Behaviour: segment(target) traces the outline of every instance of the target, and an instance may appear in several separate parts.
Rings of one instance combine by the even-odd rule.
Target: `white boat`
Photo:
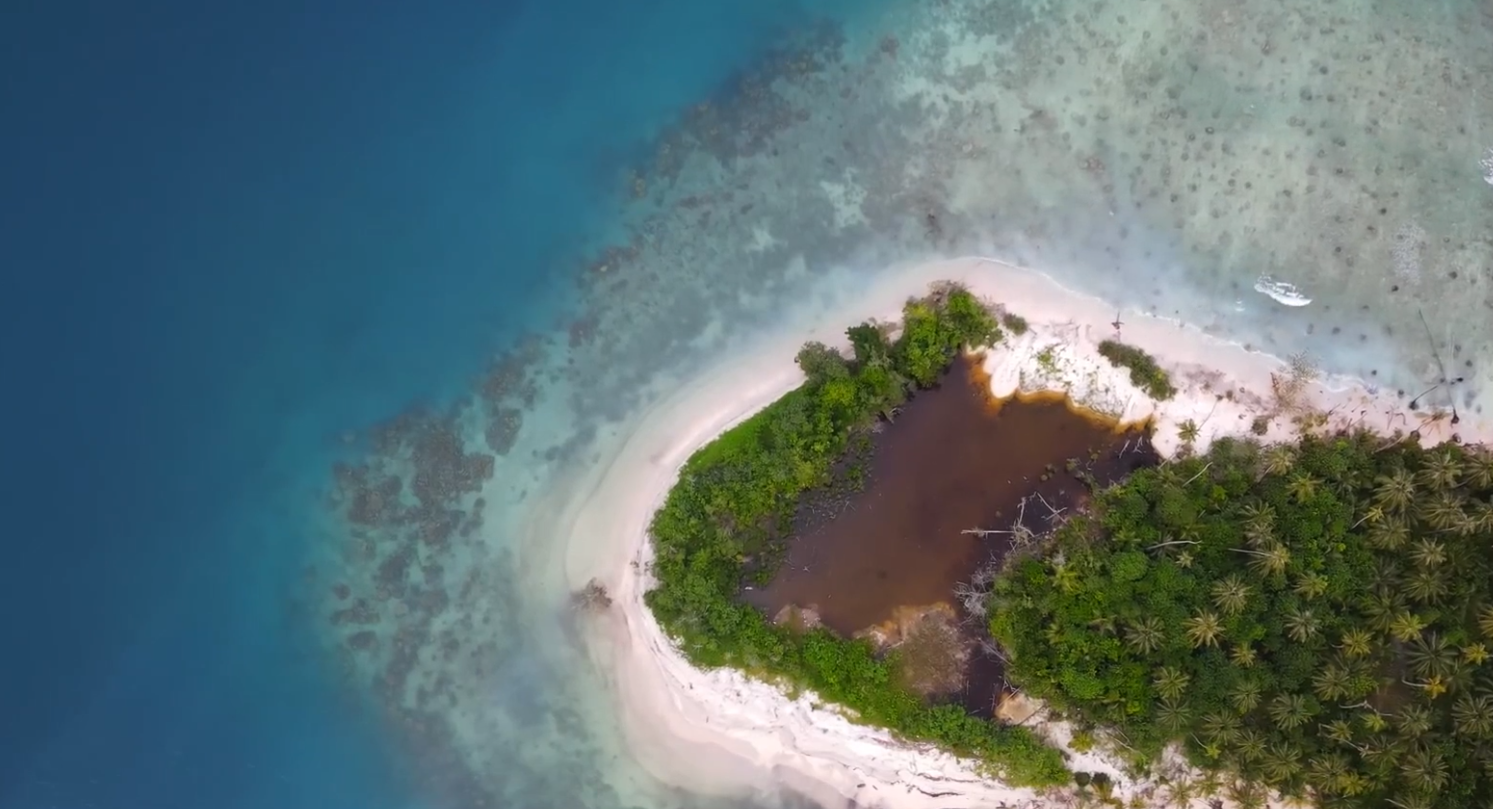
[[[1277,280],[1268,275],[1262,275],[1253,286],[1255,290],[1286,306],[1297,307],[1305,306],[1311,303],[1312,299],[1308,297],[1294,284],[1284,281]]]

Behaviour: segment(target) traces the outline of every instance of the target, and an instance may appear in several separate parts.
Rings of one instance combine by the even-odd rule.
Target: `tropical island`
[[[847,352],[813,341],[796,355],[802,384],[694,451],[651,520],[645,603],[675,651],[700,671],[738,671],[857,725],[882,728],[908,746],[936,745],[998,783],[1130,805],[1186,804],[1215,797],[1242,807],[1295,800],[1319,806],[1416,808],[1479,805],[1493,794],[1493,453],[1451,435],[1443,412],[1424,413],[1419,429],[1391,428],[1396,412],[1370,414],[1369,399],[1324,394],[1311,363],[1299,356],[1270,374],[1267,392],[1194,366],[1189,379],[1120,334],[1089,341],[1065,324],[1038,325],[954,282],[906,303],[897,323],[865,322],[846,331]],[[836,632],[807,604],[770,611],[752,593],[773,583],[808,528],[834,522],[864,488],[880,440],[964,368],[1002,408],[1042,390],[1060,392],[1073,418],[1107,426],[1142,461],[1097,475],[1114,442],[1046,467],[1000,524],[969,525],[963,541],[988,541],[989,556],[946,594],[952,610],[890,632]],[[989,712],[951,692],[971,665],[971,651],[997,663],[1005,686]],[[1079,494],[1061,502],[1041,489],[1059,482]]]

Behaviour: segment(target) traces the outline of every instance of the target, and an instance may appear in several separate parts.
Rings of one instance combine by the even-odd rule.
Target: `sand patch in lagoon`
[[[688,664],[665,636],[641,598],[649,586],[647,525],[676,479],[678,469],[696,449],[802,382],[793,356],[806,339],[844,346],[843,329],[873,314],[896,318],[903,301],[939,279],[957,281],[1027,319],[1031,330],[991,351],[984,362],[995,397],[1050,389],[1066,393],[1077,405],[1129,422],[1154,421],[1156,449],[1165,457],[1179,449],[1178,427],[1189,420],[1198,426],[1197,450],[1222,436],[1260,434],[1255,419],[1276,409],[1276,387],[1287,370],[1285,361],[1218,339],[1179,322],[1121,312],[1123,341],[1153,354],[1179,390],[1174,399],[1155,403],[1098,354],[1099,341],[1115,337],[1115,307],[1061,286],[1042,273],[989,259],[968,258],[927,264],[892,274],[838,313],[823,313],[811,329],[775,337],[678,391],[643,416],[614,459],[597,466],[550,515],[564,514],[561,538],[568,541],[568,577],[577,589],[594,577],[606,585],[616,605],[591,627],[592,654],[618,692],[624,725],[634,753],[648,770],[665,782],[708,794],[790,786],[828,804],[849,799],[862,806],[931,807],[1033,803],[1037,795],[980,777],[971,764],[936,750],[903,744],[884,731],[854,724],[805,694],[791,700],[777,688],[729,670],[701,671]],[[1392,395],[1372,393],[1357,380],[1329,377],[1302,385],[1295,399],[1327,415],[1322,430],[1360,425],[1382,433],[1419,428],[1425,441],[1437,443],[1458,432],[1465,441],[1487,441],[1489,426],[1410,411]],[[1150,784],[1131,782],[1099,754],[1073,754],[1073,769],[1112,774],[1120,797],[1149,794]],[[1266,440],[1288,439],[1296,432],[1288,413],[1275,415],[1260,436]],[[1048,728],[1054,741],[1066,742],[1069,730],[1058,723]]]

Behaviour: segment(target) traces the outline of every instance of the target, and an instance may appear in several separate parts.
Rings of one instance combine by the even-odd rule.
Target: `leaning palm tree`
[[[1449,448],[1429,454],[1425,460],[1417,476],[1422,483],[1433,491],[1446,491],[1458,486],[1462,470],[1461,460]]]
[[[1305,643],[1317,635],[1321,628],[1321,621],[1312,610],[1292,605],[1285,610],[1283,620],[1288,636],[1299,643]]]
[[[1217,647],[1224,628],[1218,616],[1210,611],[1203,611],[1185,621],[1186,636],[1194,648],[1207,647]]]
[[[1304,695],[1282,693],[1273,698],[1267,705],[1267,713],[1275,724],[1283,730],[1288,731],[1301,727],[1308,721],[1314,712],[1312,705]]]
[[[1403,468],[1398,468],[1389,474],[1379,476],[1376,481],[1375,500],[1389,511],[1398,514],[1403,513],[1413,504],[1416,494],[1416,486],[1414,476]]]
[[[1323,736],[1332,741],[1342,745],[1351,745],[1354,737],[1354,729],[1352,723],[1345,719],[1336,719],[1319,726]]]
[[[1125,631],[1127,645],[1139,654],[1144,655],[1150,654],[1160,648],[1165,638],[1164,625],[1160,618],[1152,616],[1138,619],[1134,624],[1127,627]]]
[[[1167,666],[1159,669],[1152,680],[1157,692],[1163,699],[1174,700],[1180,700],[1191,681],[1190,675],[1174,667]]]
[[[1263,549],[1235,548],[1235,552],[1246,554],[1252,557],[1248,565],[1262,576],[1283,574],[1289,566],[1291,559],[1291,551],[1282,544],[1277,542]]]
[[[1215,582],[1212,587],[1213,602],[1224,614],[1230,616],[1237,615],[1249,604],[1251,593],[1251,587],[1237,576],[1232,574]]]

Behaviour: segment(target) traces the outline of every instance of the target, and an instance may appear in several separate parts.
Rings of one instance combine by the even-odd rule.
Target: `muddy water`
[[[893,619],[897,607],[955,603],[953,587],[1010,549],[1009,534],[972,535],[967,529],[1009,530],[1018,518],[1038,533],[1046,529],[1052,511],[1080,507],[1089,489],[1067,466],[1073,458],[1079,470],[1104,484],[1155,460],[1142,435],[1078,415],[1060,401],[990,401],[987,381],[972,364],[958,363],[937,389],[918,394],[895,420],[875,436],[866,487],[841,504],[832,520],[822,518],[823,508],[805,508],[780,571],[766,587],[744,592],[748,601],[774,615],[786,605],[813,606],[826,626],[846,636]],[[976,654],[967,673],[967,703],[984,714],[1001,680],[992,660]],[[971,621],[971,638],[979,626]]]

